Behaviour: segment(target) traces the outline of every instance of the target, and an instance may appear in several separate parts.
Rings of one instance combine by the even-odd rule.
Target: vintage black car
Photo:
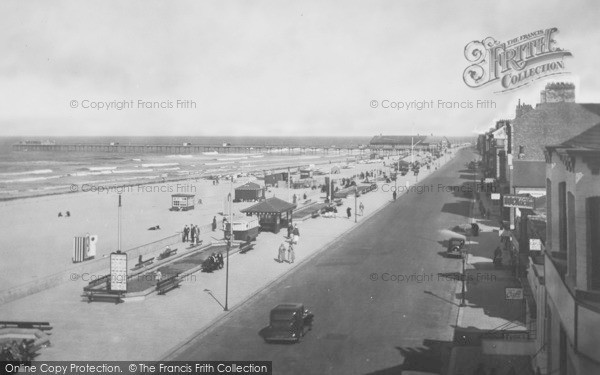
[[[269,326],[261,330],[260,334],[266,342],[289,341],[297,342],[304,336],[307,331],[311,330],[314,316],[312,313],[305,309],[303,304],[299,303],[284,303],[278,305],[270,311],[270,321]]]
[[[465,240],[461,238],[450,238],[448,241],[447,252],[447,256],[456,257],[462,257],[462,250],[465,244]]]

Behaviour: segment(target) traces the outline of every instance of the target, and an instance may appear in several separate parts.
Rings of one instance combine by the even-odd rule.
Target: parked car
[[[304,336],[307,331],[311,330],[314,316],[309,310],[305,309],[303,303],[285,303],[275,306],[270,312],[270,317],[269,326],[261,330],[260,334],[266,342],[289,341],[297,342]]]
[[[461,238],[459,238],[453,237],[455,238],[450,238],[448,241],[447,252],[447,256],[456,257],[462,257],[462,248],[463,250],[465,244],[465,240]]]

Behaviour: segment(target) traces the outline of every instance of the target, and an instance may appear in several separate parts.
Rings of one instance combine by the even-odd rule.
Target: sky
[[[535,105],[546,82],[557,81],[575,82],[577,102],[600,102],[600,81],[597,64],[600,53],[600,29],[597,25],[600,4],[595,0],[555,1],[441,1],[421,0],[399,1],[280,0],[266,1],[23,1],[4,0],[0,4],[0,43],[4,55],[0,60],[0,136],[46,136],[83,135],[114,136],[139,135],[163,136],[202,135],[305,136],[400,134],[474,135],[491,127],[496,119],[513,118],[517,100]],[[463,83],[463,72],[470,65],[463,54],[467,43],[491,36],[502,42],[534,31],[553,27],[559,30],[554,37],[557,46],[571,52],[573,56],[564,59],[567,75],[555,76],[506,93],[499,93],[498,83],[474,89]],[[477,100],[492,101],[495,108],[439,108],[439,101],[477,104]],[[436,106],[419,110],[389,108],[391,103],[432,101]]]

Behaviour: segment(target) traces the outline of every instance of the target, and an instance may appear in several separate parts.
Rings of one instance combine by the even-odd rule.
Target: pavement
[[[527,330],[526,314],[524,300],[506,300],[505,288],[521,287],[521,282],[514,276],[509,264],[510,254],[505,250],[500,240],[500,211],[485,194],[480,193],[477,201],[470,203],[475,223],[479,225],[481,231],[479,237],[469,237],[468,250],[469,254],[465,269],[466,291],[464,300],[465,306],[460,306],[456,325],[455,342],[447,375],[473,374],[480,365],[488,372],[494,369],[500,374],[506,374],[513,366],[518,374],[530,374],[529,365],[529,356],[487,355],[482,352],[480,341],[482,334],[491,332],[512,331],[522,332]],[[503,251],[503,267],[499,269],[495,268],[492,263],[494,250],[498,247]],[[489,214],[483,216],[479,209],[479,199]],[[459,282],[456,293],[458,298],[462,298],[462,287]],[[475,180],[480,181],[478,176]]]
[[[229,288],[227,297],[228,313],[222,310],[226,302],[225,291],[225,270],[210,274],[196,273],[186,278],[179,289],[174,290],[163,296],[152,295],[145,299],[117,305],[103,302],[86,303],[81,296],[83,288],[89,280],[83,280],[79,277],[38,293],[0,305],[0,316],[5,320],[49,321],[53,327],[50,347],[41,350],[37,360],[155,360],[171,354],[174,348],[189,340],[191,331],[195,335],[214,325],[246,302],[250,298],[266,290],[275,282],[312,257],[334,246],[338,238],[348,236],[357,225],[354,220],[340,217],[328,219],[320,217],[300,223],[301,238],[296,248],[296,262],[292,264],[275,262],[278,245],[284,240],[284,230],[278,234],[262,233],[257,240],[255,249],[245,254],[233,254],[229,263]],[[364,216],[358,218],[358,225],[391,203],[391,193],[380,190],[359,197],[365,206]],[[220,232],[205,232],[200,236],[206,243],[220,237]],[[410,176],[399,177],[398,184],[415,183],[416,177]],[[354,212],[354,198],[345,201],[341,213],[348,205]],[[436,171],[422,169],[419,180]],[[176,243],[170,247],[185,248],[184,244]]]

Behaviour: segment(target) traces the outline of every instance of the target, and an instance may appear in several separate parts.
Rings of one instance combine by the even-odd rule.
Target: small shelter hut
[[[235,195],[234,202],[249,201],[254,201],[264,199],[265,195],[263,194],[265,193],[264,188],[257,184],[253,182],[249,182],[240,186],[235,189]]]
[[[263,231],[270,231],[276,233],[283,227],[287,227],[292,221],[292,212],[296,207],[296,205],[275,197],[260,202],[247,208],[240,210],[248,216],[257,216],[259,220],[260,230]]]

